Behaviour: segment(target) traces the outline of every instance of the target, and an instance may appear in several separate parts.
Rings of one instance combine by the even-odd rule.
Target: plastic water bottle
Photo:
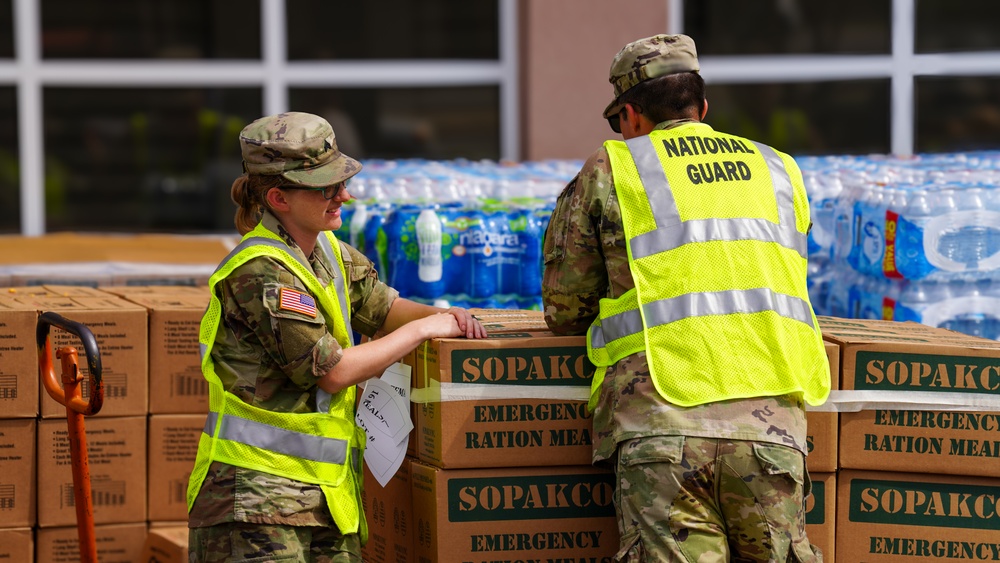
[[[367,210],[368,217],[361,232],[362,235],[358,249],[362,251],[374,264],[376,270],[383,281],[389,280],[389,267],[387,238],[383,229],[386,217],[391,211],[391,207],[387,205],[377,205]]]
[[[539,212],[541,205],[537,204],[530,208],[522,208],[517,211],[519,224],[522,220],[524,227],[521,242],[520,273],[517,293],[522,297],[535,297],[541,295],[542,260],[541,256],[542,246],[542,219]]]
[[[416,235],[418,240],[419,258],[418,276],[420,281],[429,283],[440,281],[443,275],[442,263],[442,226],[439,218],[433,209],[427,208],[420,212],[416,222]]]
[[[364,242],[363,235],[365,224],[368,218],[368,212],[366,203],[359,201],[354,204],[354,210],[349,225],[349,244],[360,251],[364,252],[363,243]]]

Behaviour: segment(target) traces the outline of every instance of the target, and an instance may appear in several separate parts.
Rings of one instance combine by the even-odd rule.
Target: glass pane
[[[1000,149],[1000,107],[996,104],[1000,96],[1000,77],[917,77],[915,81],[916,116],[915,129],[916,139],[915,148],[916,152],[944,152],[986,149]]]
[[[685,0],[684,5],[684,31],[696,40],[699,55],[832,54],[888,54],[891,50],[891,0],[843,0],[835,2],[811,0],[790,0],[767,2],[751,2],[731,0]]]
[[[292,60],[361,59],[499,59],[498,0],[384,0],[377,2],[333,2],[326,0],[286,0],[288,31],[288,58]]]
[[[828,82],[747,84],[708,84],[707,89],[709,108],[705,121],[715,129],[759,141],[792,155],[887,153],[890,146],[890,125],[889,120],[890,88],[889,79]]]
[[[0,58],[13,58],[15,53],[14,48],[13,20],[13,0],[0,0]]]
[[[946,0],[917,0],[916,8],[915,49],[917,53],[936,53],[966,51],[987,51],[1000,49],[1000,35],[996,32],[1000,23],[1000,4],[995,0],[964,0],[957,2]]]
[[[339,147],[347,154],[356,158],[405,158],[416,157],[434,159],[468,158],[473,159],[498,159],[500,150],[499,127],[499,88],[495,86],[476,87],[294,89],[290,90],[290,104],[293,109],[325,116],[334,128]]]
[[[0,87],[0,233],[11,234],[20,233],[20,211],[18,133],[16,98],[16,89],[12,87]]]
[[[134,2],[115,0],[41,0],[42,58],[75,59],[260,59],[260,0],[147,0]]]
[[[198,89],[194,88],[136,89],[128,88],[46,88],[43,93],[46,159],[46,222],[48,230],[155,232],[232,232],[235,207],[230,200],[231,182],[242,173],[238,134],[246,124],[260,116],[263,98],[259,88]]]

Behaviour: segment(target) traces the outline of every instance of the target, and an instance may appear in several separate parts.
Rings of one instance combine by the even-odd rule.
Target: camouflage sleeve
[[[328,331],[323,313],[317,306],[315,313],[293,310],[281,306],[280,293],[282,289],[310,294],[301,281],[278,262],[266,257],[257,257],[240,266],[222,282],[223,312],[227,326],[236,331],[238,340],[256,340],[266,354],[294,384],[304,389],[313,388],[318,377],[322,376],[338,362],[342,354],[341,346]]]
[[[372,337],[384,323],[392,303],[399,295],[398,291],[379,280],[378,275],[373,263],[361,252],[345,243],[341,242],[342,255],[350,283],[349,288],[352,314],[351,319],[352,328],[363,335]]]
[[[603,257],[599,227],[601,223],[603,203],[610,190],[607,152],[602,148],[593,154],[559,196],[545,235],[543,250],[545,267],[543,276],[542,291],[545,319],[551,330],[558,334],[584,334],[599,312],[598,301],[607,295],[609,284],[608,274]]]

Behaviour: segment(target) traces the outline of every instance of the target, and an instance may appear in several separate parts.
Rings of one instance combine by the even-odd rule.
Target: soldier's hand
[[[468,338],[485,338],[487,333],[480,320],[465,309],[456,307],[451,307],[446,312],[455,318],[462,332]]]

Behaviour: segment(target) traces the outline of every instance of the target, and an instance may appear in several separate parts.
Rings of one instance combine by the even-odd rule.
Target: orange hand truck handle
[[[40,377],[47,392],[53,399],[76,412],[85,415],[97,414],[103,405],[104,392],[103,388],[101,359],[96,339],[88,327],[80,323],[69,320],[54,312],[42,312],[36,326],[36,340],[38,351]],[[90,387],[89,401],[84,401],[80,396],[67,398],[64,389],[55,373],[53,363],[49,336],[50,326],[55,326],[80,338],[83,345],[87,361]],[[62,359],[63,378],[75,377],[77,350],[71,347],[60,348],[58,353]]]

